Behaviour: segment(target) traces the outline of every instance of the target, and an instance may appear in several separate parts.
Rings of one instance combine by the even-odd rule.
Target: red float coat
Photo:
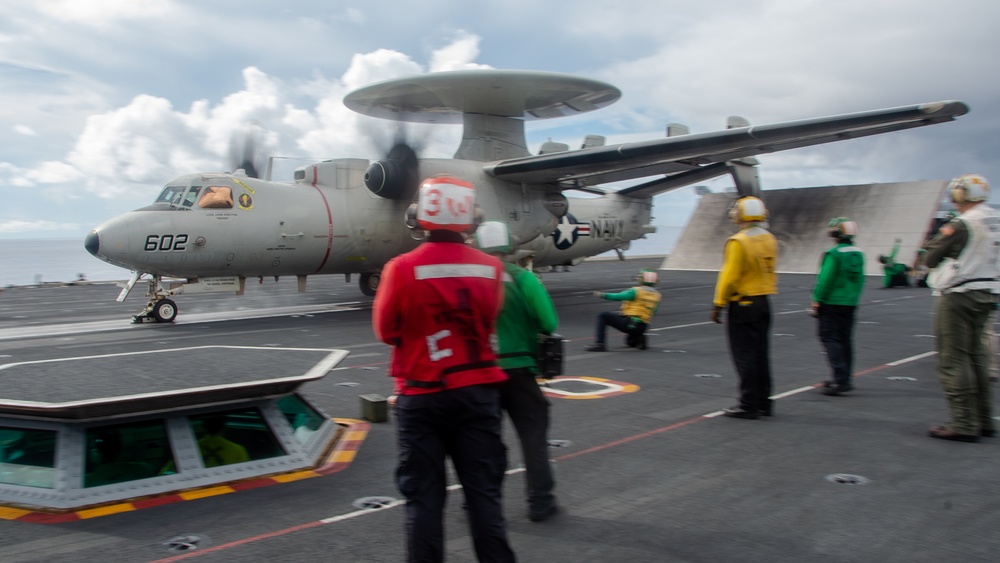
[[[394,347],[389,375],[396,378],[396,394],[407,395],[430,393],[472,385],[495,383],[508,379],[496,363],[496,354],[491,344],[495,339],[495,323],[502,304],[503,290],[501,261],[463,243],[430,241],[407,253],[390,260],[383,269],[373,308],[373,328],[377,338]]]

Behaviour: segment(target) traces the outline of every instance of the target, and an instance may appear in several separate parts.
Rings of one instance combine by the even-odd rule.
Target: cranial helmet
[[[746,196],[737,200],[732,207],[729,212],[731,220],[736,223],[747,222],[765,221],[767,218],[767,211],[762,200],[753,196]]]
[[[406,225],[412,229],[417,227],[427,231],[446,230],[464,233],[472,233],[481,219],[481,211],[475,206],[475,187],[470,183],[451,176],[440,176],[424,180],[419,187],[418,201],[406,210]]]
[[[828,235],[834,238],[850,240],[858,233],[856,222],[846,217],[838,217],[830,220],[827,226]]]
[[[656,271],[649,269],[642,269],[637,277],[637,281],[638,281],[644,285],[655,285],[658,281],[658,274]]]
[[[955,178],[949,183],[948,188],[953,203],[978,202],[986,201],[989,195],[989,184],[986,178],[977,174],[965,174]]]
[[[479,225],[475,233],[475,239],[476,247],[484,252],[509,254],[514,250],[515,246],[514,242],[505,223],[498,221],[486,221]]]

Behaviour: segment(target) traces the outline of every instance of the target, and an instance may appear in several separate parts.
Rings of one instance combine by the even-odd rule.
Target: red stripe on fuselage
[[[316,179],[318,176],[316,169],[317,165],[313,164],[313,174],[314,180],[311,184],[314,189],[318,192],[323,201],[328,217],[328,235],[326,252],[322,261],[318,268],[312,274],[317,274],[322,270],[329,259],[332,249],[333,234],[332,215],[329,205],[324,193],[317,187]]]

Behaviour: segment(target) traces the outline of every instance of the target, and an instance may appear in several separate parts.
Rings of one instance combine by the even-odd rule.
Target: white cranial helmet
[[[948,188],[953,203],[978,202],[985,201],[989,196],[989,183],[985,177],[977,174],[965,174],[955,178],[949,183]]]
[[[419,187],[418,201],[407,210],[406,223],[412,228],[418,227],[426,231],[446,230],[464,233],[472,232],[481,218],[481,212],[475,205],[475,187],[470,183],[454,177],[440,176],[424,180]]]
[[[767,220],[767,211],[762,200],[753,196],[746,196],[737,200],[730,210],[730,219],[734,222],[738,223],[743,222],[750,222],[763,221]]]

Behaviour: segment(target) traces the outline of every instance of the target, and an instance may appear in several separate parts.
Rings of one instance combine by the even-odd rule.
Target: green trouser
[[[981,431],[994,430],[994,423],[991,413],[992,401],[989,377],[989,361],[986,349],[983,345],[983,335],[986,323],[992,310],[994,300],[990,291],[975,290],[964,293],[948,293],[937,299],[935,326],[938,349],[938,374],[950,408],[951,420],[948,428],[953,432],[970,435],[979,435]]]

